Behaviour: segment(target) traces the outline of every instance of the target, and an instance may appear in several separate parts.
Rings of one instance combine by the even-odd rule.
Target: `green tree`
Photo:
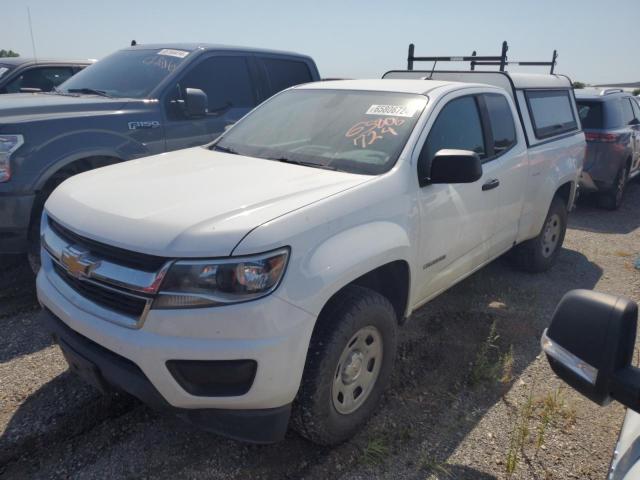
[[[636,88],[638,89],[634,89],[632,93],[635,97],[636,96],[640,95],[640,88]]]
[[[7,57],[19,57],[19,55],[18,53],[11,50],[0,49],[0,58]]]
[[[576,89],[581,89],[585,88],[586,84],[582,82],[578,81],[576,81],[572,83],[573,88]]]

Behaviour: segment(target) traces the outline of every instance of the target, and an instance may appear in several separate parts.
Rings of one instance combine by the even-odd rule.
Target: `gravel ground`
[[[372,421],[354,439],[335,449],[319,448],[290,431],[283,443],[271,446],[251,446],[193,430],[174,419],[160,416],[127,396],[101,396],[68,373],[62,355],[38,326],[34,286],[26,267],[5,268],[0,274],[0,413],[0,478],[130,478],[319,479],[422,478],[489,479],[604,479],[623,416],[623,408],[615,404],[601,409],[562,385],[552,373],[540,352],[539,338],[562,294],[576,287],[626,295],[640,302],[640,272],[632,266],[640,251],[640,183],[631,184],[623,208],[617,212],[601,211],[586,202],[570,215],[570,228],[557,264],[548,274],[528,275],[515,271],[501,258],[416,312],[403,331],[393,381]]]

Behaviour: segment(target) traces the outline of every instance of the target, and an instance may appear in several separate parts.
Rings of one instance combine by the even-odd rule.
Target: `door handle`
[[[497,179],[491,179],[481,186],[483,191],[487,191],[498,187],[500,183],[501,182]]]

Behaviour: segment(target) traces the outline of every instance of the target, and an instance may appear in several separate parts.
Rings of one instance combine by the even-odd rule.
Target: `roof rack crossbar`
[[[602,96],[617,93],[622,93],[625,91],[621,88],[605,88],[600,92],[600,96]]]
[[[505,40],[502,44],[502,50],[500,56],[478,56],[475,49],[470,56],[415,56],[415,47],[413,43],[409,45],[407,61],[407,69],[411,71],[414,66],[414,62],[465,62],[470,62],[470,68],[473,72],[476,66],[500,66],[500,71],[504,71],[507,65],[530,66],[546,66],[550,67],[550,73],[553,75],[558,56],[557,49],[553,51],[552,61],[509,61],[507,57],[508,45]]]

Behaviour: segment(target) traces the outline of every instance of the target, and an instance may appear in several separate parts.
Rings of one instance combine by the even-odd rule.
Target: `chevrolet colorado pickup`
[[[81,71],[49,93],[9,94],[0,96],[0,264],[3,254],[21,254],[29,252],[32,265],[36,265],[39,257],[39,222],[44,202],[56,186],[74,174],[107,165],[159,153],[208,143],[259,103],[279,91],[293,85],[318,80],[319,75],[313,59],[298,54],[247,48],[201,44],[165,44],[161,45],[138,45],[118,51]]]
[[[355,433],[373,412],[392,372],[399,328],[415,309],[509,250],[516,264],[529,272],[550,269],[561,247],[586,148],[569,80],[559,76],[497,73],[463,81],[407,80],[353,80],[318,82],[294,87],[272,97],[207,146],[182,150],[79,174],[62,183],[48,199],[42,219],[42,266],[37,279],[38,298],[43,306],[42,320],[60,345],[72,368],[95,385],[127,391],[150,405],[173,412],[201,427],[243,440],[266,443],[282,439],[290,420],[301,434],[319,444],[337,444]]]

